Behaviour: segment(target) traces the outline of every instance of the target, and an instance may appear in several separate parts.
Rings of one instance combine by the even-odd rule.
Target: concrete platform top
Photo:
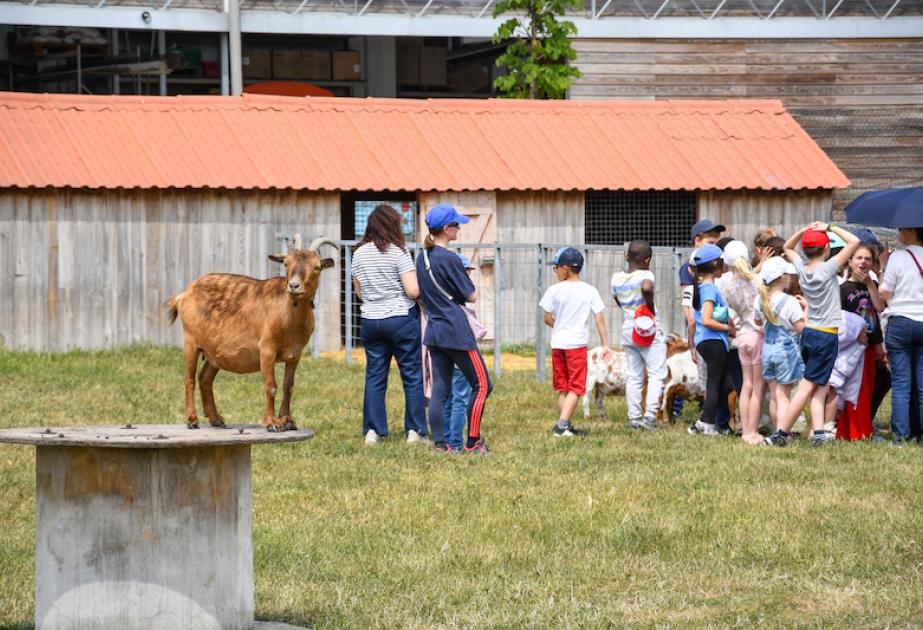
[[[296,442],[314,438],[314,432],[308,429],[270,433],[261,424],[238,425],[223,429],[208,427],[189,429],[183,424],[134,425],[127,424],[119,426],[105,426],[42,428],[16,428],[0,430],[0,442],[31,445],[99,447],[108,448],[180,448]]]

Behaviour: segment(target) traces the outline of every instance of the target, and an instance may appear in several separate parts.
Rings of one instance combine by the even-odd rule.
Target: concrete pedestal
[[[255,443],[302,440],[312,437],[310,430],[270,434],[261,428],[189,430],[180,426],[147,425],[139,427],[0,431],[0,441],[36,444],[36,628],[94,628],[170,628],[229,629],[253,627],[254,619],[251,525],[250,445]]]

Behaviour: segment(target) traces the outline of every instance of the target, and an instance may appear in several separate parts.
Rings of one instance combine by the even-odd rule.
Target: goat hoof
[[[186,425],[188,429],[198,429],[199,425],[197,421],[188,421],[187,420]]]
[[[285,431],[292,431],[297,430],[297,427],[295,423],[291,420],[286,420],[282,426],[282,430]]]
[[[219,419],[217,420],[210,420],[210,423],[212,427],[217,428],[227,428],[227,426],[223,420],[224,419]]]
[[[266,428],[268,432],[280,432],[280,427],[279,427],[275,425],[270,425],[266,427]]]

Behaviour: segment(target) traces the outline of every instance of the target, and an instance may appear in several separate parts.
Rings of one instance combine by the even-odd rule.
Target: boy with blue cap
[[[585,395],[587,379],[587,348],[589,336],[588,319],[593,312],[602,345],[605,361],[611,357],[606,326],[602,313],[604,305],[596,288],[580,280],[579,275],[584,263],[583,255],[573,247],[564,247],[555,254],[552,262],[558,282],[548,288],[538,304],[544,311],[544,322],[552,328],[551,346],[552,350],[553,386],[558,395],[559,419],[551,433],[556,437],[570,437],[587,433],[574,427],[570,419],[576,407],[579,397]]]
[[[464,303],[475,303],[478,296],[459,256],[447,249],[450,242],[458,239],[459,226],[470,220],[451,206],[442,203],[430,209],[425,218],[429,231],[424,241],[424,248],[416,262],[418,278],[424,309],[428,322],[423,342],[429,349],[433,371],[432,397],[429,409],[430,431],[438,452],[455,452],[446,439],[445,403],[452,390],[453,371],[457,365],[472,389],[467,403],[468,437],[462,453],[485,454],[489,452],[480,434],[480,427],[486,400],[492,390],[485,363],[463,308]]]

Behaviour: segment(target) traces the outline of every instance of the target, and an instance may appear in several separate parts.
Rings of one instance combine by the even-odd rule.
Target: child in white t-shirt
[[[652,250],[648,241],[636,240],[629,244],[626,258],[628,270],[614,273],[611,282],[611,289],[614,300],[623,311],[622,345],[626,355],[629,373],[626,386],[629,426],[633,429],[657,430],[656,418],[667,371],[666,358],[666,345],[663,332],[657,320],[653,299],[655,276],[650,270]],[[643,410],[642,401],[645,373],[647,373],[648,386]]]
[[[552,328],[551,344],[554,388],[558,395],[559,419],[552,432],[555,437],[569,437],[586,433],[573,427],[570,419],[575,409],[580,396],[584,395],[587,381],[587,348],[589,336],[588,322],[591,312],[595,317],[596,323],[603,349],[605,361],[611,357],[605,320],[602,316],[604,305],[596,288],[580,280],[579,275],[584,262],[583,254],[571,247],[565,247],[557,252],[552,263],[559,282],[548,288],[538,304],[544,311],[544,322]]]

